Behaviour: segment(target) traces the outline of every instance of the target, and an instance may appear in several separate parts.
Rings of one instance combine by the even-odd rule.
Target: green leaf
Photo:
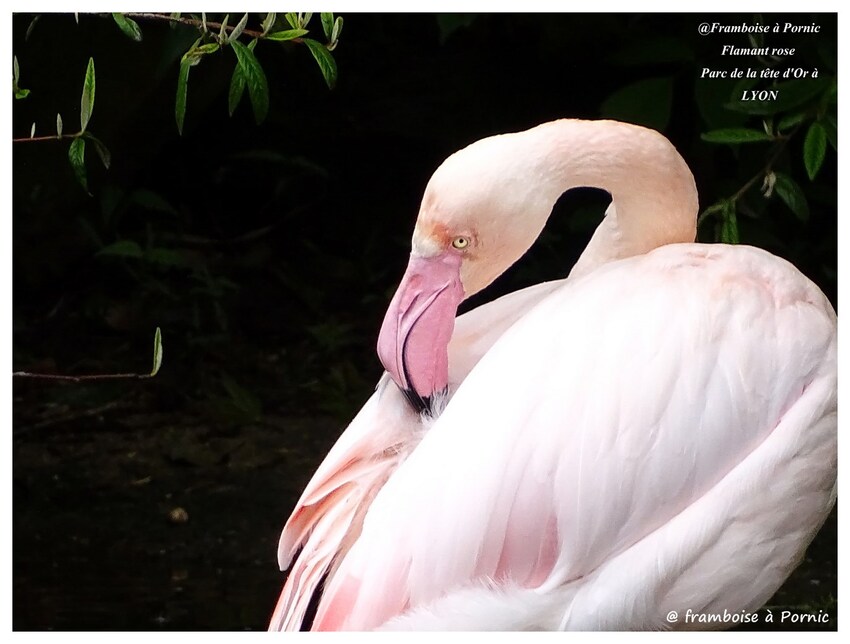
[[[85,140],[82,138],[75,138],[72,142],[69,148],[68,156],[75,175],[78,181],[82,186],[84,190],[88,193],[87,181],[85,163]]]
[[[140,245],[134,240],[120,240],[104,247],[99,250],[95,255],[102,256],[110,256],[132,258],[141,258],[144,254]]]
[[[343,26],[343,20],[342,16],[338,16],[333,24],[329,41],[327,45],[328,51],[331,52],[335,50],[338,45],[339,39]]]
[[[775,172],[774,192],[802,222],[809,220],[809,207],[805,196],[799,185],[789,176],[783,173]]]
[[[303,42],[307,45],[319,66],[322,73],[329,88],[333,90],[337,77],[337,67],[334,58],[324,45],[310,38],[304,38]]]
[[[301,28],[299,21],[297,12],[289,12],[284,15],[286,20],[290,25],[293,29],[297,29]]]
[[[81,99],[81,111],[80,116],[81,132],[85,131],[92,114],[95,98],[95,68],[93,58],[90,57],[88,62]]]
[[[332,12],[321,12],[320,16],[323,29],[325,35],[327,40],[329,41],[332,39],[332,35],[334,22],[334,17]]]
[[[830,84],[822,94],[820,102],[824,109],[829,106],[837,104],[837,79],[833,77]]]
[[[184,55],[181,61],[179,70],[175,108],[175,115],[179,134],[182,136],[187,99],[187,91],[189,71],[192,65],[192,58],[186,55]]]
[[[140,28],[136,22],[120,13],[112,13],[113,19],[123,32],[134,41],[139,42],[142,40],[142,34]]]
[[[212,42],[214,43],[207,43],[198,47],[191,49],[191,56],[200,55],[205,55],[213,53],[220,49],[220,44]]]
[[[261,123],[267,115],[269,104],[269,91],[266,77],[258,61],[250,48],[237,41],[231,41],[231,45],[236,56],[247,86],[249,95],[257,124]]]
[[[773,140],[772,136],[761,130],[745,128],[722,128],[701,134],[701,139],[709,143],[732,144],[748,143],[768,141]]]
[[[237,60],[231,79],[228,95],[228,114],[232,117],[244,93],[246,83],[244,74]]]
[[[273,27],[276,20],[276,12],[269,12],[264,19],[261,24],[262,30],[263,35],[267,34],[272,27]]]
[[[97,138],[89,132],[85,132],[83,135],[84,138],[92,142],[98,155],[106,169],[109,169],[111,161],[111,155],[107,147]]]
[[[63,123],[62,119],[61,114],[57,113],[56,121],[57,137],[61,138],[63,129]]]
[[[35,26],[42,16],[39,14],[34,17],[28,26],[27,30],[25,34],[25,41],[28,41]]]
[[[239,38],[244,30],[247,24],[248,18],[248,13],[246,13],[239,22],[228,37],[228,40],[235,40]]]
[[[784,115],[779,121],[777,129],[780,133],[788,130],[801,123],[810,117],[808,110],[804,110]]]
[[[331,37],[331,42],[335,45],[340,37],[342,30],[344,21],[342,16],[338,16],[335,21],[332,32]]]
[[[242,71],[241,67],[238,62],[234,69],[232,76],[228,94],[228,112],[231,118],[240,101],[245,89],[246,84],[245,77]],[[248,49],[253,51],[257,42],[256,38],[249,42]]]
[[[600,110],[602,116],[631,122],[647,126],[660,131],[664,131],[671,113],[673,81],[672,77],[661,77],[642,80],[628,85],[616,91],[603,101]]]
[[[808,129],[804,143],[803,152],[804,162],[810,181],[814,179],[821,167],[825,158],[827,140],[826,133],[822,125],[818,122],[813,122]]]
[[[218,36],[219,40],[222,44],[226,44],[228,42],[228,38],[226,30],[229,18],[229,14],[226,14],[222,22],[221,22],[219,34]]]
[[[153,358],[153,366],[149,376],[154,377],[158,372],[162,363],[163,351],[160,327],[157,327],[155,332]]]
[[[739,244],[739,235],[735,205],[731,201],[726,203],[723,212],[723,217],[720,232],[720,242],[728,244]]]
[[[21,99],[26,98],[29,94],[31,90],[19,88],[20,73],[19,64],[16,56],[13,56],[13,94],[16,99]]]
[[[310,32],[305,29],[291,29],[275,32],[267,35],[265,39],[275,41],[286,41],[301,37]]]
[[[21,99],[26,98],[29,94],[31,90],[19,88],[19,84],[20,73],[19,64],[16,56],[13,56],[13,94],[16,99]]]
[[[828,140],[834,151],[837,151],[837,124],[835,120],[832,116],[828,115],[819,121],[824,129]]]

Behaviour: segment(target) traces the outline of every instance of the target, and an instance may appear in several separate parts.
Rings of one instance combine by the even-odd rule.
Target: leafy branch
[[[725,243],[739,243],[737,219],[739,204],[753,187],[761,181],[761,192],[765,199],[776,194],[797,217],[805,222],[809,216],[809,208],[803,188],[787,174],[777,171],[775,167],[792,139],[805,127],[806,133],[802,148],[803,156],[802,160],[810,182],[815,179],[825,161],[828,143],[837,151],[837,127],[835,115],[837,84],[834,78],[794,80],[772,86],[779,98],[769,101],[736,101],[745,90],[754,87],[757,81],[745,79],[734,88],[733,99],[725,108],[762,118],[762,129],[741,127],[717,129],[701,134],[705,142],[733,146],[770,143],[772,146],[762,167],[730,196],[719,200],[705,209],[699,216],[699,225],[711,217],[717,218],[716,239]]]
[[[206,34],[211,29],[216,29],[231,33],[236,30],[236,26],[227,27],[226,20],[222,23],[206,20],[205,15],[202,19],[182,17],[180,13],[165,14],[161,13],[137,12],[128,12],[123,16],[129,16],[135,18],[154,20],[167,21],[176,24],[180,24],[187,25],[199,28]],[[243,28],[243,30],[236,37],[243,34],[250,37],[259,38],[265,36],[265,32],[260,32]]]
[[[183,17],[178,13],[170,14],[132,12],[109,14],[123,33],[136,42],[142,41],[142,30],[133,18],[164,21],[191,26],[201,30],[201,35],[183,55],[179,64],[175,109],[175,115],[178,131],[182,136],[188,97],[189,70],[200,63],[203,58],[228,46],[234,51],[236,62],[228,94],[228,112],[232,116],[247,89],[255,119],[258,125],[266,118],[269,107],[269,85],[262,67],[254,53],[255,45],[260,39],[275,42],[291,42],[305,45],[314,57],[329,88],[335,86],[337,75],[336,63],[331,53],[337,47],[343,24],[343,17],[334,17],[332,13],[321,13],[321,22],[326,44],[305,36],[309,33],[308,26],[313,14],[309,12],[283,14],[289,29],[274,29],[279,21],[276,13],[267,13],[261,23],[261,31],[246,28],[250,16],[246,12],[236,25],[229,25],[229,14],[220,22],[206,20],[206,15]],[[100,140],[87,130],[95,100],[95,75],[94,60],[89,58],[82,91],[79,132],[63,133],[63,122],[61,114],[57,114],[55,135],[35,136],[36,124],[32,124],[29,137],[12,138],[14,144],[53,141],[71,141],[68,152],[68,157],[77,180],[89,195],[85,161],[86,141],[94,147],[105,168],[109,168],[111,160],[110,152]],[[20,87],[20,69],[17,57],[13,57],[13,94],[16,99],[25,99],[31,91]],[[238,39],[244,36],[252,37],[246,46]],[[36,23],[37,15],[30,27]]]
[[[13,56],[13,94],[16,99],[24,99],[29,95],[30,91],[29,89],[23,89],[19,87],[20,70],[18,61],[16,56]]]
[[[288,42],[305,45],[314,57],[329,88],[333,89],[337,78],[337,65],[331,53],[337,46],[343,26],[343,19],[328,12],[321,14],[322,29],[326,39],[325,44],[307,36],[310,32],[308,26],[313,14],[309,12],[291,12],[283,15],[289,29],[274,29],[279,21],[276,13],[267,13],[261,23],[261,30],[247,28],[249,14],[245,13],[236,25],[229,25],[229,14],[220,22],[208,20],[205,13],[184,17],[181,13],[129,12],[111,14],[116,23],[126,35],[136,41],[142,40],[141,30],[134,19],[165,21],[175,25],[192,26],[202,33],[181,58],[178,71],[175,105],[175,119],[179,134],[183,133],[188,96],[188,85],[191,68],[201,63],[204,57],[215,53],[228,46],[234,51],[236,62],[228,94],[228,112],[232,116],[247,88],[255,119],[258,125],[266,118],[269,106],[269,90],[267,78],[254,52],[257,41]],[[239,40],[243,36],[252,38],[246,46]]]
[[[161,337],[161,331],[158,326],[155,332],[152,370],[148,373],[123,373],[101,374],[92,374],[73,376],[68,375],[35,373],[21,371],[12,373],[14,377],[21,377],[48,380],[57,380],[75,382],[79,382],[99,380],[130,379],[147,379],[156,376],[162,364],[163,351]]]
[[[85,156],[86,142],[89,141],[95,149],[105,168],[109,168],[111,161],[111,154],[104,144],[87,129],[94,108],[96,85],[95,65],[93,58],[89,58],[84,79],[80,105],[80,130],[71,134],[63,134],[64,125],[61,114],[57,114],[55,135],[35,137],[35,122],[32,127],[30,137],[13,138],[13,143],[71,140],[68,152],[68,157],[75,175],[84,190],[88,191],[88,187],[85,163]],[[17,60],[15,59],[14,68],[17,75]]]
[[[201,35],[183,55],[180,62],[175,103],[175,118],[179,133],[183,132],[188,95],[188,83],[191,68],[201,63],[204,57],[215,53],[228,46],[234,51],[236,62],[228,93],[228,112],[232,116],[247,89],[255,120],[259,125],[266,118],[269,106],[269,88],[265,73],[254,52],[258,41],[288,42],[304,44],[314,57],[329,88],[334,88],[337,76],[336,63],[331,53],[338,44],[343,25],[342,17],[334,17],[332,13],[321,13],[322,29],[327,40],[326,44],[305,36],[309,33],[308,26],[313,13],[286,13],[284,17],[290,28],[274,30],[278,20],[276,13],[267,13],[261,24],[262,32],[246,28],[250,14],[245,14],[235,26],[228,26],[229,14],[220,22],[208,21],[205,14],[201,13],[201,18],[185,18],[178,14],[139,13],[127,14],[134,17],[161,20],[194,26],[201,31]],[[238,39],[244,35],[252,38],[246,46]]]

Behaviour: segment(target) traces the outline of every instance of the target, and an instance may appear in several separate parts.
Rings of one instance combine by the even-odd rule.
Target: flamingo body
[[[310,599],[322,590],[312,629],[516,630],[714,628],[725,625],[670,621],[668,614],[741,612],[758,609],[792,572],[834,503],[836,471],[836,316],[824,294],[792,265],[762,250],[744,246],[659,243],[647,251],[628,241],[611,251],[604,225],[628,228],[621,218],[641,205],[616,196],[605,223],[569,278],[516,292],[457,318],[443,357],[438,347],[415,346],[417,327],[434,321],[410,305],[422,280],[413,279],[428,259],[454,252],[445,245],[417,251],[388,316],[379,345],[389,372],[315,474],[284,530],[280,550],[281,567],[291,569],[270,628],[300,628]],[[484,247],[485,234],[464,220],[462,234],[474,250]],[[607,135],[606,126],[565,123],[558,131]],[[437,303],[446,291],[445,262],[429,283]],[[457,277],[467,293],[486,269],[469,267]],[[411,365],[427,364],[431,350],[435,367],[422,378],[409,375]],[[431,407],[421,415],[407,402],[412,396]],[[688,172],[679,187],[686,198],[694,188]],[[430,221],[427,192],[419,222]],[[619,136],[632,136],[631,126],[614,125]],[[475,210],[464,200],[463,214]]]

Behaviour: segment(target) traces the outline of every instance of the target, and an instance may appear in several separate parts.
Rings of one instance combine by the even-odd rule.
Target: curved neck
[[[695,241],[698,207],[698,197],[693,177],[686,163],[669,141],[656,131],[634,125],[612,121],[561,120],[543,125],[528,131],[536,148],[545,151],[536,164],[535,173],[542,178],[542,187],[551,207],[564,192],[575,187],[592,187],[604,189],[612,195],[612,202],[587,247],[570,273],[572,277],[582,275],[607,262],[647,252],[664,244]]]
[[[698,206],[697,193],[691,171],[671,143],[658,132],[639,126],[614,121],[591,121],[564,119],[540,125],[529,130],[481,139],[449,157],[432,176],[424,195],[413,243],[416,252],[419,237],[427,238],[442,229],[474,238],[476,246],[461,266],[461,276],[466,296],[483,289],[527,252],[542,231],[555,203],[564,192],[580,186],[604,189],[613,197],[607,213],[570,275],[579,276],[607,262],[645,253],[664,244],[695,241]]]

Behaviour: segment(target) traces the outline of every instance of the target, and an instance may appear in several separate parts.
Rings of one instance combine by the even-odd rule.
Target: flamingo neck
[[[656,131],[634,125],[612,121],[560,120],[529,130],[532,144],[544,150],[534,170],[542,180],[542,190],[550,208],[564,192],[575,187],[592,187],[604,189],[612,195],[612,202],[586,249],[570,273],[571,277],[580,276],[607,262],[645,253],[664,244],[695,241],[698,206],[697,193],[693,177],[686,163],[669,141]]]

